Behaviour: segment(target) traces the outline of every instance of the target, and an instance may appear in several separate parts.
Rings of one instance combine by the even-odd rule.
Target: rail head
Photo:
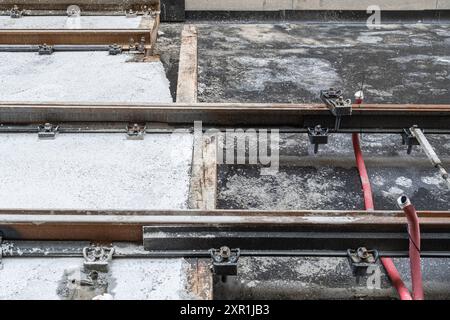
[[[203,125],[208,126],[278,127],[289,126],[299,128],[313,127],[320,123],[322,127],[334,128],[336,117],[332,115],[326,106],[319,104],[291,104],[199,103],[189,104],[183,103],[161,104],[130,104],[108,103],[101,104],[79,103],[62,103],[0,102],[0,124],[26,124],[52,122],[62,123],[67,122],[152,122],[167,123],[173,125],[191,125],[196,121],[202,121]],[[350,116],[342,117],[340,130],[365,130],[384,129],[399,132],[414,125],[424,129],[439,130],[445,132],[450,132],[450,105],[374,105],[368,104],[356,108]]]

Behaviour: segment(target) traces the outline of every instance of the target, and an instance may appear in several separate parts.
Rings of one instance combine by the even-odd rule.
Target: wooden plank
[[[215,209],[216,200],[217,172],[217,144],[216,137],[205,137],[201,132],[194,135],[194,141],[190,193],[190,208],[209,210]],[[197,31],[194,25],[185,25],[182,32],[177,90],[177,95],[176,99],[177,103],[196,103],[197,101],[198,62],[197,51]]]
[[[152,27],[150,32],[150,36],[151,50],[147,50],[146,52],[146,56],[153,56],[154,54],[155,49],[157,41],[159,26],[160,28],[160,15],[159,13],[155,16],[155,20]]]
[[[203,136],[199,131],[194,133],[192,165],[190,185],[190,192],[189,207],[192,209],[199,209],[203,207],[202,204],[203,195],[202,197],[203,173],[204,169],[203,162]]]
[[[182,32],[179,66],[177,90],[177,96],[176,101],[179,103],[197,103],[197,80],[198,74],[197,67],[198,63],[197,56],[197,31],[195,26],[191,25],[185,25]]]
[[[213,300],[213,276],[210,267],[210,259],[194,258],[189,258],[185,260],[188,262],[188,269],[187,273],[188,277],[188,290],[193,296],[197,300]]]
[[[192,168],[190,191],[190,209],[213,210],[216,208],[217,184],[217,155],[218,149],[217,136],[204,137],[201,133],[194,135],[194,142]]]
[[[213,136],[204,138],[203,157],[203,164],[204,168],[203,175],[203,179],[202,194],[203,198],[202,205],[201,209],[208,210],[213,210],[216,208],[217,188],[217,168],[218,136]]]

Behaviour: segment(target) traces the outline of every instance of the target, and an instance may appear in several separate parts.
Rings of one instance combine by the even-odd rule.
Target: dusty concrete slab
[[[18,19],[13,19],[8,16],[0,16],[0,29],[138,29],[143,21],[143,17],[130,17],[130,18],[123,16],[84,16],[78,17],[56,16],[25,16]]]
[[[269,257],[240,258],[239,277],[231,277],[226,283],[216,282],[215,292],[218,299],[290,299],[311,300],[324,299],[328,300],[343,299],[398,299],[398,295],[390,284],[381,264],[378,264],[379,283],[375,280],[378,276],[364,275],[358,279],[352,275],[349,263],[346,258],[331,258],[309,257],[296,258],[292,257],[279,257],[275,258]],[[426,299],[448,299],[448,292],[450,288],[450,283],[447,279],[450,263],[448,259],[422,259],[423,269],[424,290]],[[409,264],[408,259],[401,258],[393,260],[407,286],[411,288]]]
[[[187,271],[188,267],[187,262],[183,259],[125,259],[112,262],[111,266],[114,285],[111,289],[111,293],[116,300],[174,300],[187,299],[192,296],[187,292]]]
[[[192,297],[187,288],[187,262],[182,259],[121,259],[110,262],[110,268],[108,293],[116,300],[170,300],[188,299]],[[58,300],[62,299],[60,287],[64,277],[65,271],[72,273],[75,280],[84,260],[80,258],[8,258],[3,260],[3,268],[0,273],[0,280],[2,284],[0,288],[0,300]]]
[[[40,258],[12,258],[8,259],[3,259],[3,268],[0,273],[0,281],[2,284],[0,287],[0,300],[60,300],[57,292],[58,286],[64,274],[64,270],[80,266],[82,263],[82,259],[74,258],[48,258],[44,259]]]
[[[295,210],[364,210],[364,205],[359,177],[356,168],[344,168],[336,166],[281,166],[279,172],[273,175],[261,175],[261,168],[254,166],[235,165],[233,166],[220,166],[217,208],[276,210],[290,209]],[[398,210],[397,199],[402,195],[408,195],[418,210],[449,210],[450,191],[435,169],[423,167],[385,167],[368,167],[369,177],[371,181],[376,210]]]
[[[352,97],[359,88],[364,77],[366,101],[374,103],[448,103],[450,96],[448,89],[450,85],[450,62],[448,53],[450,46],[450,26],[446,24],[413,24],[399,25],[385,24],[378,30],[369,30],[365,24],[324,24],[292,23],[266,24],[212,24],[199,24],[199,100],[210,102],[319,102],[319,89],[327,88],[331,85],[344,88],[346,96]]]
[[[449,23],[431,24],[420,23],[406,24],[385,24],[378,30],[370,30],[364,23],[316,23],[298,22],[251,24],[244,22],[240,24],[216,21],[201,23],[191,22],[197,25],[199,40],[199,100],[205,102],[319,102],[318,91],[330,85],[342,87],[350,98],[359,88],[364,74],[366,102],[380,103],[449,103],[450,65],[448,61],[448,54],[450,47],[450,27]],[[177,67],[179,35],[183,26],[179,24],[162,24],[158,45],[172,88],[176,87],[176,76],[174,72]]]
[[[0,101],[23,101],[46,102],[54,101],[79,102],[172,102],[168,81],[165,75],[163,65],[159,62],[144,63],[138,62],[132,62],[133,56],[126,54],[111,56],[106,52],[59,52],[48,56],[31,53],[0,53],[0,73],[3,75],[0,80]]]
[[[315,210],[324,209],[345,210],[364,209],[360,180],[355,165],[351,136],[344,134],[334,134],[329,137],[329,144],[320,146],[319,153],[315,154],[306,134],[282,134],[280,141],[280,171],[272,175],[262,175],[261,166],[249,165],[223,165],[219,167],[218,208],[263,209],[296,209]],[[411,155],[407,155],[406,146],[401,145],[401,135],[384,135],[362,134],[360,141],[370,179],[371,180],[376,209],[397,210],[396,199],[404,193],[409,196],[419,210],[449,210],[450,191],[436,169],[431,164],[421,148],[416,145]],[[445,167],[450,168],[450,159],[449,155],[450,145],[448,136],[428,135],[430,141],[443,161]]]
[[[219,190],[217,208],[248,209],[273,210],[289,210],[301,209],[322,210],[333,209],[337,210],[352,209],[360,209],[361,195],[355,170],[333,167],[281,167],[279,172],[273,175],[265,176],[261,175],[260,167],[252,166],[221,166],[219,173]]]
[[[125,134],[60,134],[53,140],[39,140],[36,134],[0,134],[0,164],[3,174],[0,180],[0,208],[83,209],[127,209],[132,210],[155,209],[181,209],[187,207],[192,151],[192,135],[179,133],[174,135],[164,134],[147,134],[144,140],[133,141],[127,140]]]

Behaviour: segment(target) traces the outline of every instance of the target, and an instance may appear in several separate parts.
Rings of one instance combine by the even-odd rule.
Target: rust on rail
[[[204,125],[217,126],[272,126],[313,127],[319,124],[323,127],[334,127],[335,118],[325,105],[319,104],[273,104],[243,103],[197,103],[193,104],[183,103],[161,104],[121,104],[107,103],[103,104],[79,103],[59,103],[1,102],[0,107],[0,124],[27,124],[49,122],[155,122],[174,124],[191,124],[195,121],[202,121]],[[351,116],[342,117],[341,130],[378,129],[395,130],[399,131],[417,124],[422,129],[450,130],[450,105],[368,104],[355,107]]]
[[[375,211],[370,213],[363,211],[252,211],[242,210],[218,210],[210,211],[188,210],[164,211],[74,211],[16,210],[0,210],[0,231],[5,239],[19,240],[80,240],[103,241],[142,241],[142,227],[147,226],[178,226],[182,225],[195,226],[233,227],[237,228],[250,227],[267,228],[267,230],[278,227],[292,228],[296,230],[322,230],[338,232],[371,232],[375,231],[398,232],[405,233],[406,219],[401,211]],[[419,212],[421,227],[424,232],[436,230],[440,232],[450,232],[450,212]]]
[[[126,45],[130,44],[131,38],[135,43],[143,40],[147,43],[151,43],[150,30],[138,29],[132,29],[90,30],[85,29],[69,30],[56,29],[54,30],[0,30],[0,45],[39,45],[43,44],[52,45],[108,45],[113,44]]]
[[[61,0],[57,1],[53,0],[2,0],[0,3],[0,11],[9,11],[13,6],[17,5],[20,9],[32,14],[40,13],[47,14],[58,14],[65,13],[68,6],[75,4],[81,7],[84,13],[94,12],[123,14],[124,11],[129,10],[137,11],[142,10],[145,6],[149,9],[156,10],[160,9],[160,0],[79,0],[75,1],[71,0]]]

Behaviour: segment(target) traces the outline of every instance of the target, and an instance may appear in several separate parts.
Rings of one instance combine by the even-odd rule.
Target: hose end
[[[411,205],[411,203],[408,197],[404,195],[403,195],[398,198],[397,202],[401,210],[402,208],[402,210],[406,207],[410,205]]]

